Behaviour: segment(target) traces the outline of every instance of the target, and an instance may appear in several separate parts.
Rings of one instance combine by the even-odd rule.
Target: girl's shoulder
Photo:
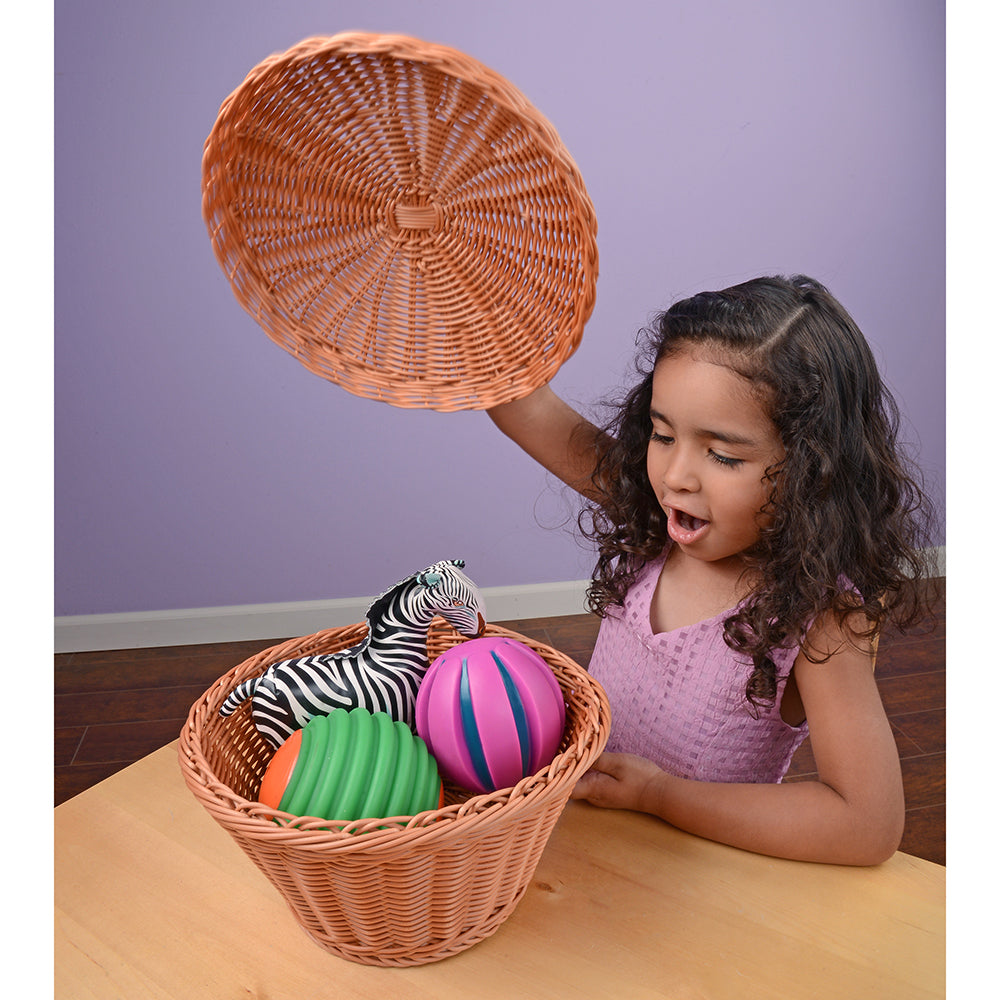
[[[807,626],[801,655],[813,662],[824,663],[836,656],[845,652],[870,658],[873,665],[878,643],[878,633],[874,631],[868,618],[862,610],[865,602],[859,591],[845,578],[841,578],[842,585],[837,595],[836,604],[817,613]]]

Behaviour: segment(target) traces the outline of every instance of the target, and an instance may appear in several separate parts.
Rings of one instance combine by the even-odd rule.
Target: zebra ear
[[[464,569],[465,565],[465,559],[454,559],[449,561],[450,563],[460,569]]]
[[[433,588],[440,584],[443,578],[441,574],[436,572],[426,572],[419,575],[417,579],[418,583],[429,588]]]

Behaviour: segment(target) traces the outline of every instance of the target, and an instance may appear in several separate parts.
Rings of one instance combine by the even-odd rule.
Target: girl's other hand
[[[666,773],[647,759],[631,754],[620,754],[605,752],[597,760],[589,771],[578,781],[571,794],[570,798],[586,801],[598,807],[644,811],[643,804],[644,794],[649,786]]]

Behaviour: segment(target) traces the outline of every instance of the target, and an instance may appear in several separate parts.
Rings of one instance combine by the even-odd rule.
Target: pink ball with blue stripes
[[[416,700],[416,729],[436,761],[441,774],[457,785],[481,793],[509,787],[550,763],[558,750],[565,725],[565,699],[549,664],[529,646],[508,637],[488,636],[457,644],[440,655],[431,665],[421,683]]]

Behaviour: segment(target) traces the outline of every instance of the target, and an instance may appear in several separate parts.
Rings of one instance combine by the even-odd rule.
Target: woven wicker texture
[[[313,372],[358,395],[401,406],[443,410],[480,409],[523,396],[549,380],[578,346],[595,301],[597,272],[596,219],[579,171],[550,123],[507,80],[460,52],[405,36],[349,33],[307,40],[259,64],[223,104],[205,146],[202,180],[203,212],[215,252],[238,300],[271,338]]]
[[[324,820],[294,817],[254,801],[273,750],[253,727],[247,702],[231,716],[219,717],[218,708],[239,682],[261,673],[276,659],[344,649],[364,637],[367,626],[363,623],[292,640],[264,651],[228,672],[193,705],[179,741],[179,760],[186,783],[201,804],[234,839],[283,896],[302,928],[322,947],[339,956],[363,964],[390,966],[420,965],[446,958],[468,948],[492,934],[510,915],[527,888],[551,832],[575,784],[603,749],[609,735],[610,715],[604,690],[574,661],[550,647],[496,626],[488,625],[486,634],[512,636],[538,651],[551,666],[567,701],[567,724],[559,751],[550,765],[513,788],[476,796],[446,783],[444,808],[393,821],[363,820],[336,825]],[[441,619],[435,619],[427,638],[430,659],[464,639]]]

